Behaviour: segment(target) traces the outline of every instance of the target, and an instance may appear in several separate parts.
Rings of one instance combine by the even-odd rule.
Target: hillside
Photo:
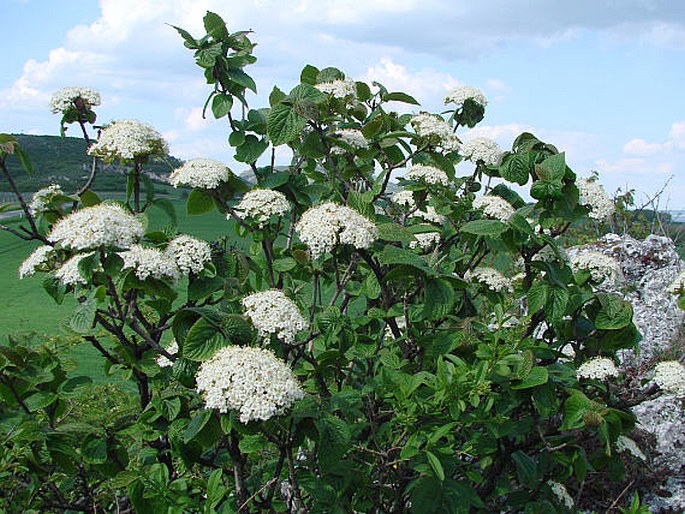
[[[17,159],[8,159],[8,165],[21,192],[34,191],[53,183],[59,183],[65,191],[73,191],[79,188],[89,175],[93,159],[85,153],[86,143],[82,138],[44,135],[32,135],[14,134],[22,147],[27,153],[33,166],[33,173],[30,177],[20,165]],[[125,189],[124,168],[118,164],[108,165],[98,162],[99,169],[93,188],[97,191],[121,191]],[[143,170],[155,179],[168,174],[171,170],[179,165],[181,161],[170,155],[166,161],[150,161]],[[6,184],[0,184],[0,190],[7,190]]]

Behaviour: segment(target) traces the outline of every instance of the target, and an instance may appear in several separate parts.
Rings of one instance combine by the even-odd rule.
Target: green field
[[[60,306],[46,293],[41,284],[45,275],[40,273],[20,280],[18,276],[18,268],[22,262],[38,244],[34,242],[23,241],[6,231],[0,229],[0,343],[7,343],[9,335],[23,335],[36,334],[39,340],[46,336],[59,336],[68,333],[62,328],[66,318],[72,313],[75,303],[75,298],[68,296]],[[185,212],[184,201],[173,200],[177,211],[179,232],[191,234],[209,241],[228,234],[235,234],[232,224],[216,211],[200,216],[188,216]],[[78,345],[70,353],[70,357],[78,363],[79,371],[97,378],[100,374],[100,357],[91,347]],[[169,224],[169,220],[161,210],[152,207],[149,212],[149,228],[159,228]],[[16,228],[19,224],[19,218],[1,220],[3,224]]]

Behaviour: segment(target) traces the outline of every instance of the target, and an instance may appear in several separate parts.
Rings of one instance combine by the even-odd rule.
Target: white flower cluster
[[[174,171],[169,177],[169,181],[174,187],[178,187],[179,185],[205,189],[215,189],[223,182],[227,181],[231,172],[229,168],[223,163],[217,160],[205,158],[196,158],[188,161]]]
[[[170,359],[163,355],[159,355],[156,359],[156,361],[159,367],[172,367],[174,363]],[[176,339],[172,339],[172,340],[165,349],[166,352],[171,355],[177,355],[179,348]]]
[[[433,206],[426,206],[426,210],[417,210],[412,213],[412,217],[420,218],[431,223],[440,224],[444,223],[445,219],[445,216],[438,214]],[[415,208],[416,204],[413,198],[413,192],[408,190],[404,190],[396,192],[392,195],[391,200],[398,205],[405,207],[411,210]]]
[[[679,398],[685,398],[685,368],[679,361],[666,361],[658,364],[655,368],[655,373],[654,380],[661,389],[665,392],[673,395]]]
[[[308,327],[308,322],[301,314],[296,304],[281,291],[275,289],[262,292],[255,292],[243,298],[242,303],[246,315],[258,331],[260,337],[267,338],[272,334],[282,341],[288,344],[293,342],[297,333]]]
[[[623,435],[619,435],[615,445],[617,452],[623,453],[623,452],[631,454],[634,457],[643,461],[648,460],[644,453],[640,449],[635,441]]]
[[[32,199],[29,205],[29,209],[34,216],[39,214],[45,211],[50,202],[54,200],[58,196],[63,196],[64,192],[59,184],[53,184],[39,190],[32,196]]]
[[[423,112],[413,116],[410,121],[417,135],[424,138],[431,144],[440,146],[445,150],[449,151],[458,150],[461,146],[458,139],[454,134],[451,125],[438,116]]]
[[[413,192],[409,190],[403,190],[397,192],[392,195],[391,200],[395,203],[401,206],[411,209],[415,207],[415,202],[413,196]]]
[[[680,272],[670,285],[667,288],[667,292],[673,294],[679,294],[685,290],[685,270]]]
[[[66,261],[55,273],[55,277],[60,280],[60,282],[66,286],[73,285],[84,284],[82,285],[88,284],[86,280],[81,274],[79,270],[79,263],[85,258],[93,254],[89,253],[87,254],[76,254]]]
[[[174,258],[170,255],[156,248],[147,248],[137,244],[132,246],[129,250],[119,253],[124,262],[123,269],[133,269],[136,277],[142,281],[150,277],[158,279],[168,279],[177,280],[180,274],[179,269]]]
[[[101,101],[100,93],[91,88],[81,87],[66,87],[57,91],[52,95],[49,106],[52,113],[63,113],[72,107],[76,107],[75,103],[79,97],[83,102],[85,108],[88,109],[94,106],[100,105]]]
[[[538,251],[532,258],[533,261],[544,262],[556,262],[560,260],[564,262],[568,262],[568,256],[563,248],[556,246],[559,251],[559,257],[555,252],[552,247],[548,244]]]
[[[359,249],[369,248],[377,238],[378,232],[374,223],[351,208],[331,202],[326,203],[310,208],[302,215],[295,228],[302,242],[308,246],[314,259],[320,256],[326,252],[330,252],[338,244],[350,244]]]
[[[166,249],[166,254],[175,260],[177,266],[181,273],[185,275],[191,272],[198,273],[204,269],[206,263],[211,260],[211,250],[210,246],[206,241],[198,239],[188,235],[179,235],[170,241]]]
[[[585,379],[606,380],[606,379],[618,376],[619,371],[612,359],[604,357],[595,357],[583,363],[577,370],[577,379]]]
[[[334,139],[342,142],[350,146],[355,149],[368,149],[368,142],[361,131],[357,129],[342,129],[333,133],[332,135]],[[331,153],[340,155],[345,153],[345,149],[339,146],[332,148]]]
[[[356,98],[356,84],[354,80],[346,78],[329,82],[325,82],[316,84],[315,87],[324,93],[329,94],[336,98],[343,99]]]
[[[464,279],[471,282],[475,281],[483,284],[491,290],[497,292],[513,292],[512,282],[497,269],[489,267],[478,267],[473,270],[470,270],[465,274]]]
[[[458,106],[463,105],[466,100],[470,100],[484,107],[487,105],[487,99],[480,89],[472,86],[461,86],[454,89],[444,96],[444,104],[453,103]]]
[[[220,349],[209,359],[201,364],[196,377],[197,391],[203,395],[206,408],[225,413],[230,409],[238,411],[240,422],[245,423],[255,420],[265,421],[274,416],[282,414],[297,400],[303,398],[304,394],[290,368],[281,360],[268,350],[248,347],[229,346]]]
[[[435,246],[440,242],[441,238],[441,234],[437,232],[428,232],[426,233],[421,233],[413,234],[417,241],[411,241],[409,244],[410,248],[420,248],[424,250],[430,249]]]
[[[62,244],[61,246],[79,250],[92,249],[102,246],[110,246],[118,248],[128,248],[143,235],[144,229],[141,222],[119,205],[103,203],[76,211],[61,219],[54,225],[48,237],[49,241]]]
[[[449,185],[449,178],[445,172],[435,167],[427,165],[415,164],[405,174],[404,178],[409,180],[420,181],[431,184],[439,184],[445,186]]]
[[[559,503],[564,505],[567,509],[574,509],[574,501],[573,499],[564,485],[556,481],[548,480],[547,484],[556,498]]]
[[[255,189],[246,192],[239,203],[235,208],[236,215],[241,219],[250,218],[254,219],[260,228],[267,225],[271,216],[282,216],[291,209],[291,205],[283,193],[275,190],[265,189]]]
[[[582,178],[577,178],[576,185],[579,191],[579,198],[578,203],[590,209],[589,217],[601,222],[607,220],[614,214],[615,208],[613,201],[607,194],[602,186],[596,182]]]
[[[48,264],[50,259],[54,254],[54,250],[52,246],[42,245],[33,250],[33,251],[22,263],[19,268],[19,278],[22,279],[27,276],[32,276],[38,268],[44,267]]]
[[[462,149],[463,155],[474,163],[481,161],[487,166],[498,166],[502,158],[503,152],[497,143],[491,139],[483,137],[474,137],[463,144]]]
[[[511,204],[501,197],[493,195],[484,195],[474,199],[473,204],[473,208],[482,210],[485,216],[505,222],[514,214],[515,210]]]
[[[148,124],[137,120],[125,119],[116,121],[104,128],[98,141],[88,149],[88,154],[100,157],[106,160],[120,159],[131,160],[136,157],[155,156],[163,156],[168,154],[168,146],[162,135]]]
[[[598,283],[606,281],[615,282],[622,274],[620,264],[612,257],[596,251],[591,251],[586,251],[574,254],[570,259],[570,265],[574,273],[576,273],[581,270],[586,270],[590,273],[592,280]]]

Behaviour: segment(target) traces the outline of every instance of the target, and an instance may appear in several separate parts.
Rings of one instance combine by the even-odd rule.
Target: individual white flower
[[[576,183],[579,193],[579,197],[578,204],[590,208],[589,217],[601,222],[607,220],[614,214],[615,208],[613,200],[608,195],[600,184],[594,181],[582,178],[577,178]]]
[[[54,250],[52,246],[46,245],[42,245],[33,250],[33,251],[22,263],[19,268],[19,278],[22,279],[25,277],[34,275],[35,271],[41,268],[45,268],[54,254]]]
[[[498,270],[490,267],[483,266],[470,270],[465,274],[464,279],[471,282],[475,281],[483,284],[491,290],[497,292],[513,292],[513,287],[511,281]]]
[[[118,253],[124,262],[122,269],[133,269],[136,277],[142,281],[148,278],[177,280],[180,274],[179,269],[174,258],[168,254],[156,248],[147,248],[137,244],[132,246],[129,250]]]
[[[644,461],[648,460],[644,453],[640,449],[635,441],[623,435],[619,435],[615,445],[617,452],[623,453],[625,452],[630,454],[634,457],[640,460]]]
[[[586,270],[590,273],[592,280],[598,283],[606,281],[614,282],[622,275],[620,264],[612,257],[596,251],[592,251],[588,250],[574,254],[570,259],[570,265],[574,273],[576,273],[581,270]]]
[[[569,509],[574,509],[574,501],[573,499],[564,485],[560,483],[555,481],[549,480],[547,483],[555,497],[558,502],[564,506]]]
[[[62,244],[61,246],[78,250],[92,249],[102,246],[110,246],[118,248],[128,248],[143,235],[144,229],[141,222],[119,205],[103,203],[76,211],[61,219],[54,225],[48,237],[49,241]]]
[[[349,244],[358,249],[369,248],[377,238],[378,231],[374,223],[351,208],[329,202],[310,208],[302,215],[295,228],[301,241],[308,246],[314,259],[332,250],[336,245]]]
[[[137,157],[158,156],[164,156],[168,154],[168,146],[162,135],[148,124],[137,120],[126,119],[113,122],[103,129],[98,141],[89,148],[88,153],[94,156],[100,157],[107,161],[111,161],[117,158],[125,160],[131,160]]]
[[[659,363],[655,368],[655,373],[654,380],[661,389],[665,392],[673,395],[679,398],[685,398],[685,367],[679,362],[674,360]]]
[[[445,172],[433,166],[417,164],[411,167],[405,174],[404,178],[408,180],[418,181],[422,181],[429,184],[439,184],[445,186],[449,185],[449,178]]]
[[[445,150],[449,151],[458,150],[461,146],[457,137],[454,135],[452,127],[439,116],[423,112],[413,116],[410,121],[417,135],[425,139],[429,143],[433,145],[440,146]]]
[[[272,417],[283,414],[297,400],[303,398],[304,394],[291,370],[286,363],[279,359],[269,350],[257,348],[236,346],[229,346],[220,349],[209,359],[201,364],[196,377],[197,391],[202,394],[207,409],[218,409],[220,413],[236,410],[242,423],[258,420],[266,421]]]
[[[425,233],[421,233],[413,234],[417,241],[411,241],[408,246],[413,249],[418,248],[425,250],[432,248],[440,242],[441,238],[441,234],[437,232],[429,232]]]
[[[340,141],[350,146],[354,149],[368,149],[368,142],[361,131],[357,129],[342,129],[331,134],[336,141]],[[339,146],[335,146],[330,152],[334,154],[343,154],[347,151]]]
[[[169,354],[173,356],[178,354],[179,349],[177,341],[173,338],[170,343],[166,346],[165,351]],[[172,367],[174,363],[170,359],[163,355],[159,355],[156,359],[158,366],[163,367]]]
[[[682,293],[685,289],[685,270],[680,272],[670,285],[666,289],[667,292],[673,294],[678,294]]]
[[[101,101],[101,97],[99,92],[92,88],[82,87],[66,87],[57,91],[52,95],[49,106],[52,113],[63,113],[72,108],[79,108],[82,101],[82,107],[89,109],[94,106],[100,105]]]
[[[178,268],[183,275],[189,274],[190,272],[197,273],[201,272],[204,268],[206,263],[211,260],[211,247],[206,241],[198,239],[188,235],[179,235],[170,241],[165,251],[167,255],[174,259]]]
[[[84,285],[88,283],[79,270],[79,264],[83,259],[94,254],[91,253],[85,253],[83,254],[76,254],[66,261],[55,273],[55,277],[63,284],[67,286],[80,284]]]
[[[503,153],[500,147],[494,140],[483,137],[474,137],[462,145],[462,152],[465,157],[475,163],[481,161],[487,166],[499,166]]]
[[[487,99],[480,89],[472,86],[459,86],[454,89],[445,95],[444,100],[444,104],[453,103],[459,106],[463,105],[466,100],[470,100],[484,107],[487,105]]]
[[[187,161],[173,172],[169,177],[169,183],[175,187],[184,186],[206,189],[216,189],[223,182],[227,181],[232,173],[228,167],[223,163],[217,160],[205,158],[196,158]]]
[[[329,94],[336,98],[343,99],[347,99],[356,98],[356,84],[354,80],[346,78],[329,82],[324,82],[316,84],[315,87],[324,93]]]
[[[482,210],[485,216],[505,222],[514,214],[515,210],[511,204],[501,197],[494,195],[477,196],[473,201],[473,207],[476,209]]]
[[[242,303],[246,315],[258,331],[260,337],[267,338],[272,334],[285,343],[290,344],[294,341],[296,334],[308,327],[308,322],[301,314],[296,304],[281,291],[276,289],[253,293],[243,298]]]
[[[271,216],[282,216],[291,209],[291,205],[283,193],[275,190],[265,189],[255,189],[246,192],[239,203],[235,208],[235,213],[240,219],[251,218],[255,220],[260,228],[268,224]]]
[[[619,373],[619,371],[612,359],[604,357],[595,357],[583,363],[577,370],[577,379],[584,379],[607,380],[608,378],[617,377]]]
[[[64,193],[60,185],[56,184],[52,184],[45,188],[38,190],[32,197],[29,207],[31,214],[35,216],[45,211],[50,203],[58,196],[64,196]]]

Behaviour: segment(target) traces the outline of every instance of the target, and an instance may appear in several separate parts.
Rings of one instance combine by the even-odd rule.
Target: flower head
[[[205,241],[186,235],[179,235],[170,241],[165,251],[167,255],[174,259],[181,273],[185,275],[191,272],[198,273],[204,269],[206,263],[211,260],[211,249],[209,244]]]
[[[550,488],[558,503],[563,504],[566,508],[570,509],[574,509],[574,501],[573,499],[564,485],[560,483],[555,481],[549,480],[547,484]]]
[[[427,165],[415,164],[407,171],[404,178],[409,180],[420,181],[430,184],[437,184],[445,186],[449,185],[449,178],[445,172],[435,167]]]
[[[255,220],[260,228],[267,225],[271,216],[282,216],[291,209],[291,205],[283,193],[275,190],[265,189],[255,189],[246,192],[240,202],[235,208],[236,215],[241,219],[250,218]]]
[[[620,264],[612,257],[596,251],[588,251],[590,250],[574,254],[570,259],[570,265],[574,273],[576,273],[581,270],[585,270],[589,272],[593,281],[600,283],[606,281],[615,281],[622,275]]]
[[[162,135],[148,124],[137,120],[126,119],[113,122],[103,130],[98,141],[88,149],[88,154],[103,158],[107,162],[115,159],[132,160],[138,157],[163,156],[168,154],[168,146]]]
[[[604,357],[595,357],[583,363],[577,370],[577,379],[593,379],[603,381],[613,377],[618,377],[619,371],[612,359]]]
[[[223,413],[233,410],[238,411],[240,422],[245,423],[255,420],[267,420],[274,416],[280,415],[290,408],[297,399],[301,399],[304,395],[293,373],[286,363],[279,359],[269,350],[249,347],[229,346],[220,349],[209,359],[201,364],[196,377],[197,391],[203,395],[206,409],[217,409]]]
[[[440,242],[441,238],[441,234],[438,232],[428,232],[426,233],[421,233],[413,234],[417,241],[411,241],[409,244],[410,248],[420,248],[424,250],[427,250],[434,247]]]
[[[25,277],[34,275],[35,271],[41,268],[46,268],[51,258],[54,254],[54,250],[52,246],[46,245],[42,245],[33,250],[33,252],[21,263],[19,270],[19,278],[22,279]]]
[[[336,245],[349,244],[358,249],[369,248],[377,238],[378,232],[374,223],[351,208],[331,202],[325,203],[308,209],[301,217],[295,228],[302,242],[308,246],[314,258],[321,256],[326,252],[330,252]]]
[[[28,208],[34,216],[39,214],[45,211],[50,203],[58,197],[65,195],[60,185],[56,184],[53,184],[41,189],[34,194]]]
[[[84,254],[76,254],[66,261],[55,273],[55,277],[66,286],[82,284],[83,285],[87,284],[85,277],[84,278],[79,269],[79,264],[83,259],[92,255],[92,253],[88,253]]]
[[[242,303],[246,315],[258,331],[260,337],[266,338],[273,334],[282,341],[289,344],[293,342],[297,333],[308,327],[308,322],[301,314],[296,304],[280,290],[270,290],[262,292],[255,292],[243,298]]]
[[[49,241],[59,243],[64,247],[77,250],[92,249],[102,246],[109,246],[117,248],[128,248],[144,234],[143,224],[119,205],[102,203],[94,206],[84,208],[61,219],[54,225],[48,237]]]
[[[164,355],[159,355],[156,359],[158,366],[163,367],[169,367],[173,366],[173,361],[172,361]],[[171,341],[165,349],[166,352],[171,355],[177,355],[179,350],[178,344],[176,340],[172,339]]]
[[[590,208],[589,217],[601,222],[607,220],[614,214],[615,208],[613,201],[607,194],[602,186],[598,183],[588,179],[580,178],[575,182],[579,192],[579,197],[578,204]]]
[[[444,98],[444,104],[453,103],[458,106],[463,105],[468,99],[484,107],[488,104],[487,99],[480,89],[472,86],[460,86],[449,92]]]
[[[91,107],[100,105],[101,101],[100,94],[95,89],[83,87],[66,87],[57,91],[52,95],[49,106],[52,113],[63,113],[72,108],[81,109],[90,109]]]
[[[417,135],[423,138],[429,143],[436,146],[441,146],[444,150],[449,151],[458,150],[461,146],[457,138],[454,134],[451,126],[440,117],[424,112],[413,116],[410,122]]]
[[[465,157],[475,163],[480,161],[487,166],[496,166],[500,164],[503,153],[498,144],[493,140],[483,137],[474,137],[462,145],[462,152]]]
[[[131,246],[129,250],[119,253],[124,262],[123,269],[133,269],[136,277],[142,281],[148,278],[177,280],[179,277],[179,269],[174,258],[168,254],[156,248],[147,248],[136,244]]]
[[[679,398],[685,398],[685,367],[677,361],[666,361],[656,365],[654,380],[661,389],[665,392],[673,395]]]
[[[483,266],[470,270],[465,274],[464,279],[471,281],[475,281],[483,284],[491,290],[497,292],[512,292],[513,290],[512,282],[499,271],[497,269]]]
[[[328,82],[324,82],[316,84],[315,87],[322,92],[339,99],[351,99],[356,98],[356,84],[354,80],[346,78]]]
[[[476,209],[481,209],[485,215],[485,216],[505,222],[513,215],[515,211],[511,204],[501,197],[493,195],[487,195],[483,196],[480,196],[474,199],[473,206]]]
[[[361,131],[357,129],[341,129],[332,134],[336,141],[342,142],[348,145],[354,149],[368,149],[368,142]],[[334,154],[344,154],[346,150],[340,146],[336,146],[330,151]]]
[[[205,189],[216,189],[223,182],[227,181],[231,174],[230,169],[221,162],[216,160],[204,158],[196,158],[188,161],[174,171],[169,177],[169,181],[174,187],[178,187],[179,185]]]

